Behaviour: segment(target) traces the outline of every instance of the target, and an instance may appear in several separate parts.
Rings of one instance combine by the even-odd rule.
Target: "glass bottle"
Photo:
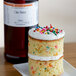
[[[28,32],[29,28],[34,27],[38,25],[38,0],[4,0],[4,28],[5,44],[5,48],[4,55],[6,60],[12,63],[18,63],[27,62],[28,60]]]

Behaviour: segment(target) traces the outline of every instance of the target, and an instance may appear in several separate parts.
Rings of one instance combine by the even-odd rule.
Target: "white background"
[[[49,25],[50,23],[59,28],[60,28],[64,29],[66,33],[65,38],[65,42],[76,42],[76,0],[40,0],[39,7],[39,24],[42,25]],[[3,25],[4,27],[3,22],[3,6],[2,2],[3,4],[2,0],[0,2],[0,47],[4,47],[4,28]]]

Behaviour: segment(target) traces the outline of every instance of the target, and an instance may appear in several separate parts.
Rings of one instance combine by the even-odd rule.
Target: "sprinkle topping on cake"
[[[64,30],[60,30],[60,29],[53,27],[50,23],[50,26],[46,26],[44,27],[38,26],[35,28],[30,29],[29,32],[29,36],[31,36],[33,38],[43,40],[54,40],[64,37],[65,33]]]
[[[56,36],[59,32],[60,34],[63,30],[58,29],[54,27],[50,24],[50,27],[48,26],[45,27],[37,26],[33,32],[37,32],[36,31],[41,33],[42,34],[50,34],[50,32],[54,33]]]

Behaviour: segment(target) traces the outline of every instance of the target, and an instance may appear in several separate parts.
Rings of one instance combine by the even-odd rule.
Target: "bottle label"
[[[20,27],[26,27],[33,26],[37,24],[38,24],[38,1],[35,1],[35,2],[23,4],[17,4],[6,2],[4,2],[4,23],[9,26]]]

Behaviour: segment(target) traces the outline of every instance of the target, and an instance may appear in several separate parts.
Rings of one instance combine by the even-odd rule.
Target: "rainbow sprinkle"
[[[48,68],[43,68],[46,70]]]
[[[63,31],[54,27],[50,24],[50,26],[43,27],[39,26],[36,27],[34,31],[35,33],[36,31],[41,33],[42,34],[48,34],[48,36],[51,32],[55,34],[56,36],[57,34],[62,32]]]
[[[40,75],[40,73],[37,74]]]

